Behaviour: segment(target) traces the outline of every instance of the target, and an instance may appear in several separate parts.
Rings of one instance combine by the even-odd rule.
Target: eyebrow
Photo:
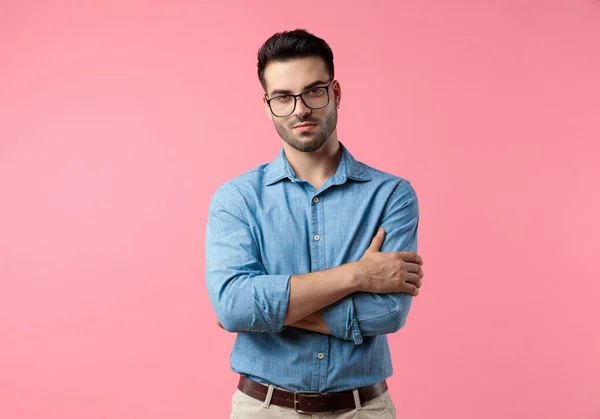
[[[303,91],[305,91],[317,86],[321,85],[325,85],[329,82],[320,80],[309,84],[304,87]],[[277,90],[273,90],[270,94],[271,97],[275,95],[289,94],[293,93],[289,90],[275,89]]]

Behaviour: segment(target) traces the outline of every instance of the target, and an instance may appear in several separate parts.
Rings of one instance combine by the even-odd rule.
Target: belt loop
[[[362,407],[359,394],[358,389],[354,389],[353,392],[354,400],[356,408],[358,411],[362,410]]]
[[[270,406],[275,386],[273,384],[269,384],[267,394],[263,404],[263,407],[268,409]]]

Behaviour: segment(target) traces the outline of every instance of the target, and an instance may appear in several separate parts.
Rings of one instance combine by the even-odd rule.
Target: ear
[[[333,84],[332,85],[332,89],[334,93],[335,103],[336,107],[339,108],[341,100],[342,93],[341,88],[339,81],[335,80]]]
[[[264,107],[267,114],[268,118],[272,120],[273,119],[273,115],[272,114],[269,106],[267,102],[266,96],[263,96],[262,98]]]

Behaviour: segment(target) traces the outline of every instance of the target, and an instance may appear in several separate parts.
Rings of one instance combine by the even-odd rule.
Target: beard
[[[289,123],[280,123],[275,119],[273,120],[276,130],[281,138],[288,144],[295,149],[301,152],[313,152],[319,149],[325,144],[336,128],[337,122],[337,108],[334,107],[333,110],[326,115],[323,121],[310,117],[310,115],[303,119],[298,118]],[[306,132],[294,132],[293,126],[304,122],[309,123],[314,123],[318,124],[314,130]]]

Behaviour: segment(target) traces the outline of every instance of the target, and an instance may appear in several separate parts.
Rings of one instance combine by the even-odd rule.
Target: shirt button
[[[315,235],[314,238],[314,240],[319,241],[320,240],[320,236],[319,235]]]
[[[324,358],[324,354],[322,353],[318,353],[317,357],[319,358],[317,359],[322,359]]]
[[[316,196],[313,200],[314,203],[318,203],[319,202],[319,198],[317,197]]]

